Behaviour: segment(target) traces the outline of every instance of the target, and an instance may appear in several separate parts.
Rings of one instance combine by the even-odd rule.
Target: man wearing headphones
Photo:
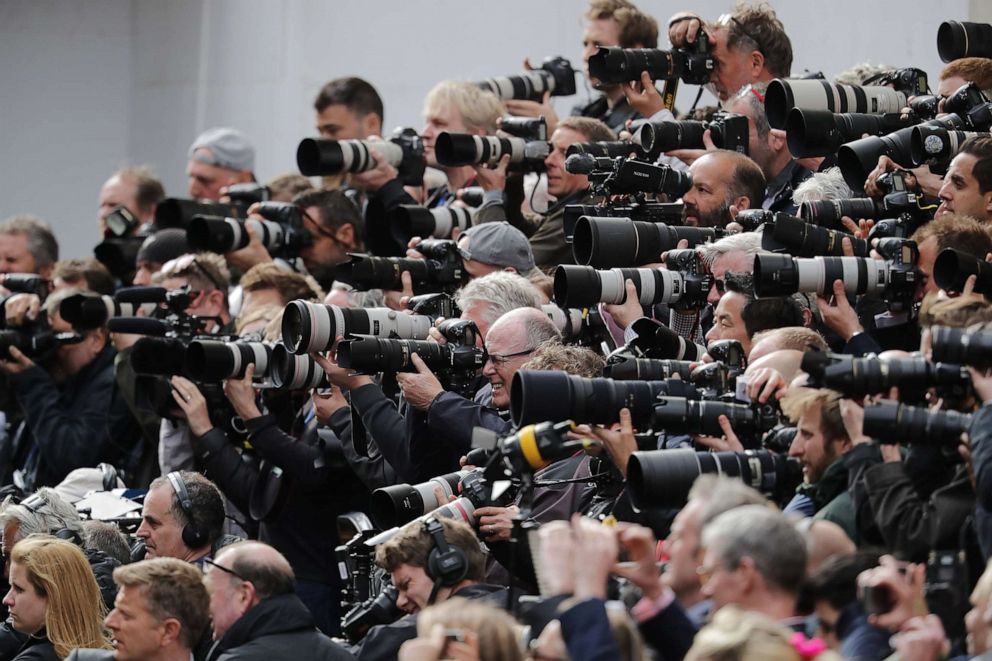
[[[398,591],[397,606],[409,614],[392,624],[372,627],[354,652],[360,660],[396,658],[402,643],[416,637],[416,614],[427,606],[444,601],[454,596],[470,599],[486,599],[501,605],[506,602],[506,591],[502,587],[481,583],[485,573],[485,555],[473,529],[466,523],[452,519],[431,517],[425,521],[414,521],[404,527],[395,535],[376,549],[376,563],[391,574],[392,581]]]
[[[142,522],[135,535],[145,543],[146,558],[171,557],[197,563],[210,554],[213,544],[221,534],[225,516],[223,499],[219,490],[212,482],[198,473],[189,471],[174,471],[153,481],[145,498],[142,513]]]

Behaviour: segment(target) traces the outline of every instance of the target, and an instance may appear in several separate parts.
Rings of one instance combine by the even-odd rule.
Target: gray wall
[[[535,60],[558,53],[579,64],[583,0],[418,0],[410,3],[399,0],[143,0],[0,0],[0,186],[0,216],[33,211],[54,224],[65,257],[83,256],[96,242],[95,216],[98,188],[113,169],[124,163],[152,163],[173,195],[185,195],[185,152],[196,132],[215,125],[237,126],[255,140],[260,179],[294,169],[295,144],[313,131],[312,99],[322,82],[341,75],[361,75],[377,86],[386,101],[386,126],[420,126],[420,105],[425,92],[441,78],[473,79],[517,71],[525,54]],[[941,66],[935,50],[936,27],[943,20],[989,19],[975,0],[947,0],[942,3],[848,0],[821,3],[775,0],[775,5],[792,39],[796,53],[794,71],[821,70],[830,75],[864,60],[924,68],[934,82]],[[698,0],[690,5],[703,16],[716,17],[730,8],[730,0]],[[640,4],[664,23],[677,4],[646,0]],[[678,106],[687,108],[696,89],[683,86]],[[559,101],[559,112],[566,112],[573,99]]]

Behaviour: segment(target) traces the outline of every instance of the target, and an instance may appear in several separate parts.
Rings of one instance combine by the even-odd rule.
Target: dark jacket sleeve
[[[992,404],[986,404],[978,412],[974,414],[969,432],[971,447],[973,467],[976,481],[978,504],[987,511],[992,511]]]
[[[681,661],[685,656],[691,647],[696,633],[696,628],[678,601],[674,600],[670,605],[651,618],[639,624],[639,629],[646,642],[653,647],[664,661]]]
[[[350,409],[342,408],[332,415],[328,425],[341,441],[342,453],[351,468],[367,488],[372,490],[399,483],[395,470],[387,462],[373,439],[369,441],[367,449],[364,454],[357,451],[352,440],[352,425]]]
[[[568,656],[571,661],[611,661],[621,658],[619,647],[612,633],[603,600],[599,599],[588,599],[578,603],[560,614],[559,619],[563,636],[568,652]]]
[[[386,397],[379,385],[368,384],[350,392],[352,405],[358,413],[370,436],[374,440],[386,462],[393,468],[398,478],[407,481],[411,480],[412,466],[409,443],[407,439],[406,424],[393,402]]]
[[[427,424],[431,431],[436,434],[439,441],[448,445],[460,455],[466,454],[471,448],[473,427],[479,426],[502,434],[510,431],[511,423],[505,420],[494,410],[452,392],[446,391],[438,395],[431,404],[427,413]]]
[[[265,415],[245,421],[249,436],[249,441],[261,457],[270,463],[277,466],[293,479],[295,484],[307,491],[325,490],[328,482],[332,480],[336,469],[332,462],[322,461],[323,457],[320,447],[294,438],[280,429],[273,415]]]
[[[533,235],[541,224],[541,218],[537,216],[530,216],[522,213],[522,205],[524,201],[523,177],[508,177],[503,203],[490,202],[483,205],[476,213],[473,219],[474,224],[489,222],[508,222],[529,237]]]
[[[874,338],[865,331],[854,336],[846,342],[842,353],[849,354],[859,357],[869,354],[876,354],[881,352],[882,348]]]
[[[247,462],[228,441],[225,433],[220,428],[214,428],[194,441],[194,451],[198,464],[203,467],[205,475],[216,483],[226,497],[230,499],[238,509],[244,512],[249,512],[251,494],[258,479],[259,473],[255,464]]]
[[[890,462],[874,466],[865,472],[864,479],[876,522],[888,548],[907,561],[924,562],[933,548],[956,548],[959,544],[960,531],[973,510],[974,502],[969,480],[964,470],[958,470],[951,484],[934,492],[928,500],[921,499],[904,469],[902,462]]]
[[[68,409],[61,400],[59,391],[48,373],[40,367],[35,366],[11,377],[11,383],[47,470],[51,473],[63,477],[76,468],[83,466],[94,466],[100,462],[107,436],[114,385],[113,371],[110,366],[96,373],[92,379],[83,386],[83,392],[77,394],[73,403]]]

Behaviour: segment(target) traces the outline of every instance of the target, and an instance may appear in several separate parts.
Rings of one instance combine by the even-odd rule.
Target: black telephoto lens
[[[973,57],[992,58],[992,25],[971,22],[945,21],[938,27],[937,42],[938,52],[943,62],[948,62],[966,57]]]
[[[798,215],[805,221],[827,229],[839,231],[847,231],[841,221],[844,216],[855,218],[878,218],[880,210],[875,200],[868,198],[850,198],[846,199],[809,201],[801,203]]]
[[[952,292],[961,292],[964,288],[967,279],[972,275],[976,276],[975,292],[987,296],[992,295],[992,266],[980,258],[951,248],[947,248],[940,252],[934,263],[933,274],[936,284],[942,289]]]
[[[603,377],[624,381],[638,380],[647,381],[661,381],[677,375],[688,383],[691,376],[693,362],[686,360],[667,360],[640,358],[617,354],[611,357],[603,371]]]
[[[794,108],[788,114],[785,128],[790,152],[794,158],[805,158],[827,156],[834,154],[843,144],[860,138],[864,135],[881,136],[915,124],[915,118],[895,113],[876,115],[860,113],[836,113],[826,110],[814,110]]]
[[[944,410],[932,411],[924,407],[917,407],[891,402],[881,402],[877,405],[865,407],[863,428],[864,434],[875,439],[884,444],[928,444],[956,446],[960,441],[961,434],[968,431],[972,419],[971,415],[952,410]]]
[[[980,369],[987,369],[992,367],[992,331],[981,330],[970,332],[962,329],[939,326],[931,327],[932,343],[932,360],[971,366]]]
[[[582,216],[576,224],[573,236],[573,254],[577,264],[588,265],[596,268],[629,267],[659,262],[662,253],[676,248],[680,240],[687,239],[689,249],[718,237],[719,229],[707,228],[671,226],[665,224],[604,217],[599,218]]]
[[[653,80],[665,80],[677,73],[677,66],[673,59],[671,52],[648,48],[633,48],[601,47],[589,59],[587,64],[590,76],[603,83],[619,83],[640,80],[641,72],[647,71]]]
[[[762,248],[769,251],[787,253],[796,257],[839,256],[843,255],[843,239],[846,238],[851,242],[854,256],[867,257],[870,251],[870,247],[867,241],[846,233],[826,229],[784,213],[776,213],[773,223],[764,225],[762,232]]]
[[[133,367],[137,374],[169,376],[184,374],[186,347],[182,341],[174,338],[142,337],[136,341],[133,347],[131,357]]]

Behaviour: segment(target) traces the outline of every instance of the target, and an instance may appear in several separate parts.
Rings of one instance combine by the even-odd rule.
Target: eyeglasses
[[[228,287],[220,282],[218,277],[207,268],[199,262],[197,255],[190,253],[176,258],[166,263],[162,268],[162,272],[169,277],[180,277],[195,272],[199,274],[214,286],[215,290],[226,291]]]
[[[203,561],[211,566],[235,577],[244,582],[252,582],[251,580],[236,572],[232,569],[223,566],[204,556]]]
[[[765,49],[761,41],[745,28],[743,23],[733,15],[728,13],[720,16],[715,24],[722,28],[730,27],[731,23],[735,24],[738,30],[749,39],[756,44],[758,51],[764,54]]]
[[[489,360],[493,363],[494,366],[499,366],[501,367],[507,364],[511,359],[531,354],[537,349],[535,348],[531,348],[523,351],[507,354],[500,354],[488,353]]]
[[[329,239],[338,244],[350,249],[352,247],[346,245],[332,232],[323,227],[324,226],[304,210],[301,210],[301,216],[312,224],[316,233]]]

